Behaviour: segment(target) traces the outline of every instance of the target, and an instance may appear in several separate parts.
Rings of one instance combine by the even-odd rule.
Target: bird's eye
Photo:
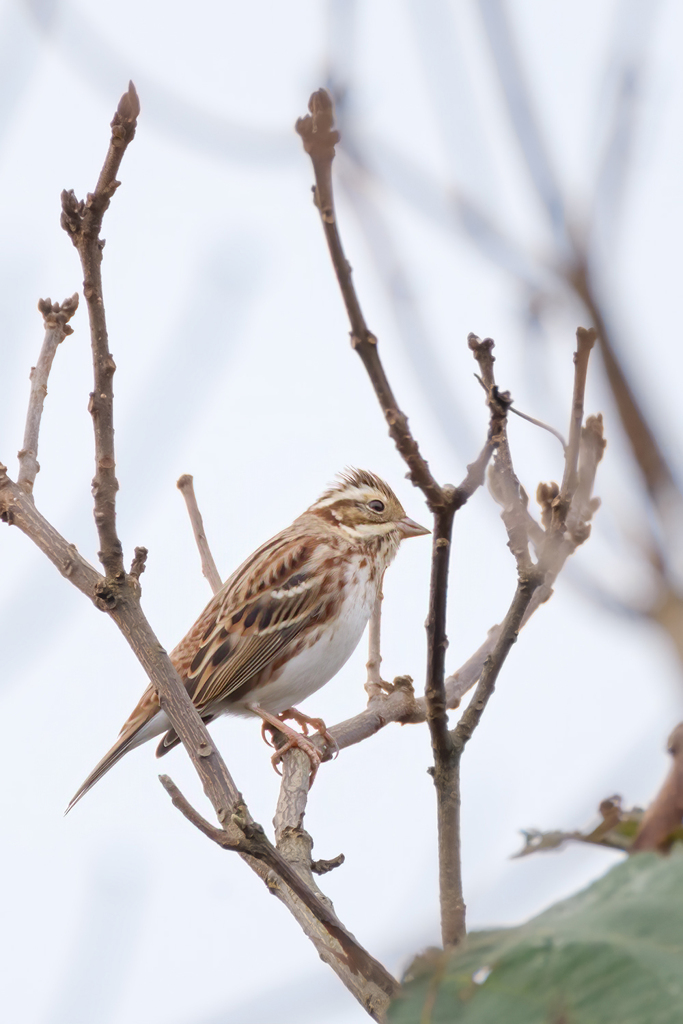
[[[382,513],[384,511],[385,507],[384,503],[379,500],[372,500],[367,503],[367,507],[374,512],[378,513]]]

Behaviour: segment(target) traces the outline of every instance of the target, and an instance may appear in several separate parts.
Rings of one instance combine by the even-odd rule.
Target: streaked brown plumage
[[[252,554],[224,584],[170,656],[204,722],[226,713],[273,718],[292,708],[332,678],[355,649],[372,612],[386,567],[393,559],[402,538],[429,533],[407,517],[399,501],[386,483],[368,471],[350,470],[288,527]],[[166,733],[156,750],[159,757],[179,742],[160,704],[151,683],[122,729],[117,742],[93,770],[68,805],[68,811],[125,753],[156,735]]]

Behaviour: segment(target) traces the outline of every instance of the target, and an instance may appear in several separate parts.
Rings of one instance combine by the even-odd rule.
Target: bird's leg
[[[249,709],[262,719],[262,731],[265,739],[265,729],[270,728],[282,732],[287,738],[287,742],[280,748],[276,752],[271,759],[274,768],[278,772],[277,765],[287,751],[294,748],[299,748],[308,756],[311,767],[311,772],[309,782],[309,790],[312,785],[322,760],[322,755],[314,745],[303,735],[285,724],[282,718],[290,717],[286,711],[283,716],[274,715],[255,704],[248,704]]]
[[[368,635],[369,641],[369,657],[366,665],[367,671],[367,678],[365,687],[369,700],[382,692],[391,692],[391,686],[382,679],[380,673],[381,655],[380,651],[381,617],[381,604],[383,599],[382,586],[382,580],[369,623]]]

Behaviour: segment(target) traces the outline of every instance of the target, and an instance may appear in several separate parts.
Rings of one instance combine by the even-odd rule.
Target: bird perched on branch
[[[313,778],[321,759],[317,748],[284,722],[294,717],[304,728],[311,723],[325,735],[324,723],[296,711],[295,706],[328,682],[346,662],[358,644],[379,597],[383,575],[404,538],[430,533],[408,517],[387,483],[369,471],[349,470],[294,522],[251,555],[222,586],[170,657],[205,724],[222,714],[258,715],[266,727],[280,729],[288,738],[287,746],[303,747],[310,759]],[[159,757],[180,742],[151,683],[122,729],[115,744],[90,774],[68,805],[67,812],[125,753],[155,736],[165,733],[156,751]]]

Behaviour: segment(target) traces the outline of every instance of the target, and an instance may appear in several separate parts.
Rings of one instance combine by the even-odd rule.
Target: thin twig
[[[93,480],[94,514],[100,542],[100,559],[108,577],[118,579],[124,576],[122,547],[116,529],[116,495],[118,483],[115,473],[115,458],[113,412],[113,377],[116,367],[109,348],[102,288],[101,266],[104,243],[100,236],[103,217],[119,184],[116,174],[127,147],[134,137],[140,106],[132,81],[122,98],[111,123],[112,131],[108,152],[94,192],[89,194],[85,202],[77,200],[72,190],[62,192],[62,224],[78,251],[84,274],[83,293],[88,306],[93,357],[94,387],[90,401],[95,437],[95,475]]]
[[[184,474],[177,480],[177,486],[184,498],[192,527],[196,544],[200,554],[202,573],[209,583],[214,594],[218,593],[222,586],[222,581],[213,557],[205,534],[202,516],[199,510],[193,485],[193,477],[189,474]]]
[[[30,373],[31,389],[22,448],[18,454],[20,468],[17,483],[28,494],[32,493],[36,475],[40,468],[37,458],[39,434],[44,401],[47,394],[47,382],[58,345],[74,330],[67,324],[78,308],[78,295],[74,294],[71,298],[65,300],[62,304],[52,303],[49,298],[39,300],[38,307],[43,316],[45,331],[44,339],[36,365],[32,368]]]
[[[386,690],[386,685],[382,679],[380,669],[382,659],[381,654],[381,617],[383,596],[382,589],[382,583],[368,624],[368,660],[366,664],[367,675],[364,689],[370,698]]]
[[[331,257],[350,323],[352,344],[363,362],[384,413],[392,439],[408,466],[411,482],[422,490],[432,511],[442,506],[444,501],[442,490],[430,471],[408,426],[407,418],[398,405],[379,358],[376,338],[367,327],[353,283],[351,268],[344,253],[336,221],[332,182],[332,165],[339,134],[334,128],[334,107],[327,90],[321,89],[311,95],[308,106],[310,114],[296,121],[296,128],[311,159],[316,179],[315,202],[320,214]]]
[[[597,337],[596,329],[579,327],[576,333],[577,349],[574,355],[575,373],[569,436],[565,458],[565,466],[554,525],[564,524],[571,497],[576,490],[579,458],[579,451],[584,410],[584,400],[589,356]]]
[[[508,411],[532,424],[537,426],[550,433],[561,443],[563,450],[567,447],[565,439],[560,432],[548,424],[519,410],[511,403]]]
[[[489,338],[482,340],[472,333],[468,337],[468,343],[480,367],[482,384],[487,392],[489,406],[499,410],[495,422],[497,429],[494,462],[489,472],[489,484],[492,495],[502,508],[501,516],[507,530],[510,548],[516,560],[519,573],[526,573],[532,565],[529,550],[529,516],[526,499],[513,467],[507,433],[507,411],[512,401],[508,392],[500,392],[496,385],[493,369],[495,359],[493,355],[494,341]]]
[[[512,646],[516,641],[532,597],[543,578],[542,573],[536,572],[519,581],[515,595],[503,623],[495,646],[487,660],[474,694],[453,732],[453,739],[457,750],[461,752],[481,719],[486,706],[494,690],[497,679],[503,664]]]

